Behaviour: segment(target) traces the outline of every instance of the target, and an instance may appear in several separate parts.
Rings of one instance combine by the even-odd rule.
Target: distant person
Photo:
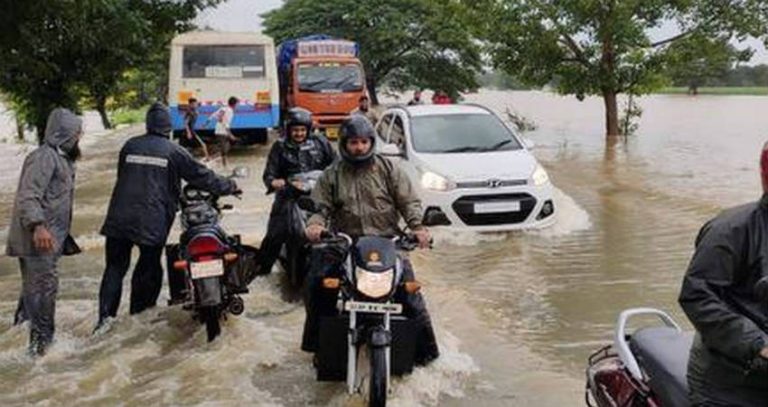
[[[34,356],[42,356],[53,341],[55,327],[55,304],[58,287],[57,262],[60,256],[75,254],[80,251],[70,235],[75,183],[75,162],[80,156],[79,141],[82,134],[82,120],[66,109],[58,108],[50,113],[46,126],[44,143],[27,156],[22,167],[10,224],[6,252],[8,256],[19,258],[22,281],[22,288],[14,324],[30,321],[29,353]]]
[[[437,90],[433,96],[432,101],[433,104],[452,104],[453,102],[451,98],[444,92],[440,90]]]
[[[421,98],[421,90],[418,90],[414,91],[412,99],[408,102],[409,107],[410,106],[423,104],[423,102]]]
[[[220,108],[209,117],[206,122],[206,126],[212,120],[216,120],[215,129],[215,137],[222,159],[223,166],[226,167],[227,163],[226,159],[231,147],[231,143],[238,140],[231,130],[231,126],[235,113],[235,109],[240,100],[233,96],[228,99],[227,105]]]
[[[136,314],[154,306],[160,293],[162,281],[161,255],[176,214],[182,179],[200,189],[219,195],[238,194],[239,190],[234,181],[217,175],[191,156],[188,151],[169,140],[172,129],[170,114],[167,107],[160,103],[154,103],[146,113],[146,134],[132,138],[125,143],[119,154],[117,177],[110,201],[107,215],[100,233],[106,237],[105,253],[106,265],[100,288],[97,330],[108,319],[117,315],[122,293],[123,279],[130,267],[132,247],[138,246],[140,253],[131,281],[130,314]]]
[[[197,110],[198,102],[196,98],[190,98],[188,101],[188,107],[184,115],[185,130],[187,139],[193,143],[196,143],[203,151],[205,161],[209,158],[207,147],[205,143],[195,130],[195,126],[199,115]]]
[[[695,251],[684,278],[679,298],[679,303],[697,331],[690,353],[687,372],[692,406],[722,406],[763,407],[768,405],[768,289],[759,287],[768,279],[768,177],[768,142],[762,150],[760,163],[763,193],[759,201],[725,210],[704,225],[697,236]]]
[[[378,117],[374,111],[370,107],[370,103],[369,99],[367,95],[361,95],[358,101],[358,107],[350,113],[351,115],[358,114],[365,116],[369,121],[375,125],[378,121]]]

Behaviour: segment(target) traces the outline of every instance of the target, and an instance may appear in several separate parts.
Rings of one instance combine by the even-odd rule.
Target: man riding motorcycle
[[[268,274],[275,262],[283,245],[288,239],[289,228],[288,219],[288,213],[291,209],[286,200],[285,188],[289,178],[293,175],[316,170],[322,170],[332,164],[336,157],[333,148],[324,136],[311,134],[312,126],[312,117],[310,111],[300,108],[291,108],[287,113],[284,138],[276,141],[271,148],[263,175],[263,180],[267,188],[267,193],[275,192],[275,198],[270,214],[267,232],[261,247],[262,255],[259,271],[262,274]]]
[[[306,234],[310,242],[319,242],[322,234],[329,225],[335,231],[342,232],[354,238],[366,235],[391,236],[402,234],[397,224],[401,216],[416,236],[421,248],[427,248],[431,239],[429,231],[421,224],[422,206],[408,177],[389,160],[374,153],[376,137],[374,128],[368,119],[361,115],[353,115],[340,125],[339,151],[342,158],[324,171],[312,193],[319,211],[309,219]],[[337,297],[322,290],[321,286],[322,278],[339,273],[339,259],[330,258],[319,250],[313,250],[311,271],[307,278],[306,318],[301,349],[314,353],[318,347],[319,318],[324,315],[334,315]],[[438,357],[439,353],[431,321],[422,296],[418,292],[410,294],[403,291],[395,295],[403,302],[405,315],[416,321],[419,331],[417,338],[415,362],[423,365]],[[413,269],[409,259],[403,258],[404,281],[414,281]]]
[[[758,287],[768,279],[768,199],[768,143],[765,144],[761,158],[763,195],[760,201],[726,210],[703,226],[696,240],[696,249],[684,279],[679,299],[680,304],[698,332],[694,340],[688,364],[688,378],[692,406],[765,406],[768,401],[768,298]]]

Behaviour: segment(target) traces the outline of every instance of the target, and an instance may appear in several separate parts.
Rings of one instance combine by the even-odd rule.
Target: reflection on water
[[[584,361],[589,352],[608,341],[619,310],[642,305],[662,307],[687,324],[676,303],[677,291],[699,226],[721,208],[758,198],[757,160],[766,127],[768,100],[758,97],[702,97],[654,96],[641,100],[644,113],[638,135],[608,146],[603,139],[602,102],[598,99],[577,100],[544,93],[486,91],[468,98],[503,113],[508,105],[540,126],[528,136],[536,142],[535,152],[555,182],[558,223],[552,229],[504,234],[450,233],[436,230],[436,249],[412,255],[435,321],[443,353],[436,363],[396,382],[391,405],[562,406],[582,403]],[[315,383],[309,356],[298,351],[303,312],[301,305],[282,301],[278,273],[256,280],[246,299],[246,314],[226,322],[221,340],[206,345],[203,332],[183,311],[162,306],[137,317],[128,316],[125,306],[111,331],[95,337],[89,336],[96,317],[96,298],[103,265],[103,240],[98,234],[113,183],[116,151],[134,129],[99,138],[85,147],[86,158],[79,165],[75,231],[86,250],[82,256],[61,261],[57,329],[58,340],[49,356],[35,363],[24,356],[26,330],[9,327],[20,283],[15,259],[0,258],[0,335],[0,405],[217,405],[303,406],[308,405],[363,405],[361,400],[344,396],[341,383]],[[260,181],[267,148],[253,148],[237,154],[234,165],[248,165],[251,177],[241,182],[246,195],[224,219],[224,226],[242,234],[247,243],[257,243],[265,229],[270,202]],[[15,188],[14,167],[6,168],[0,180],[0,201],[10,212],[8,191]],[[2,145],[0,160],[17,153]]]

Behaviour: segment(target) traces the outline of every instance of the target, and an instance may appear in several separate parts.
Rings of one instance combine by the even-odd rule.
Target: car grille
[[[515,186],[521,186],[527,184],[527,180],[523,179],[524,180],[515,179],[509,180],[490,179],[486,180],[478,181],[473,181],[457,182],[456,187],[460,189],[485,188],[493,188]]]
[[[516,193],[512,194],[503,194],[485,195],[463,196],[452,203],[452,207],[461,220],[466,224],[470,226],[498,225],[507,224],[520,223],[526,220],[536,205],[537,201],[534,197],[526,193]],[[500,202],[503,201],[516,201],[520,202],[520,211],[514,212],[486,213],[478,214],[474,213],[474,203],[481,203]]]

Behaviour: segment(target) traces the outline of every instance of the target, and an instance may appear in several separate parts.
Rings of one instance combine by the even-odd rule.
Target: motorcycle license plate
[[[507,201],[505,202],[501,202],[479,203],[474,204],[474,213],[478,214],[489,213],[519,212],[521,209],[520,202],[516,201]]]
[[[345,303],[344,307],[346,311],[351,311],[369,313],[379,313],[383,314],[385,313],[398,314],[402,313],[402,304],[384,303],[356,302],[350,301]]]
[[[190,270],[192,279],[197,279],[209,277],[213,277],[220,276],[224,274],[224,268],[222,260],[212,260],[214,261],[194,262],[190,263]]]

